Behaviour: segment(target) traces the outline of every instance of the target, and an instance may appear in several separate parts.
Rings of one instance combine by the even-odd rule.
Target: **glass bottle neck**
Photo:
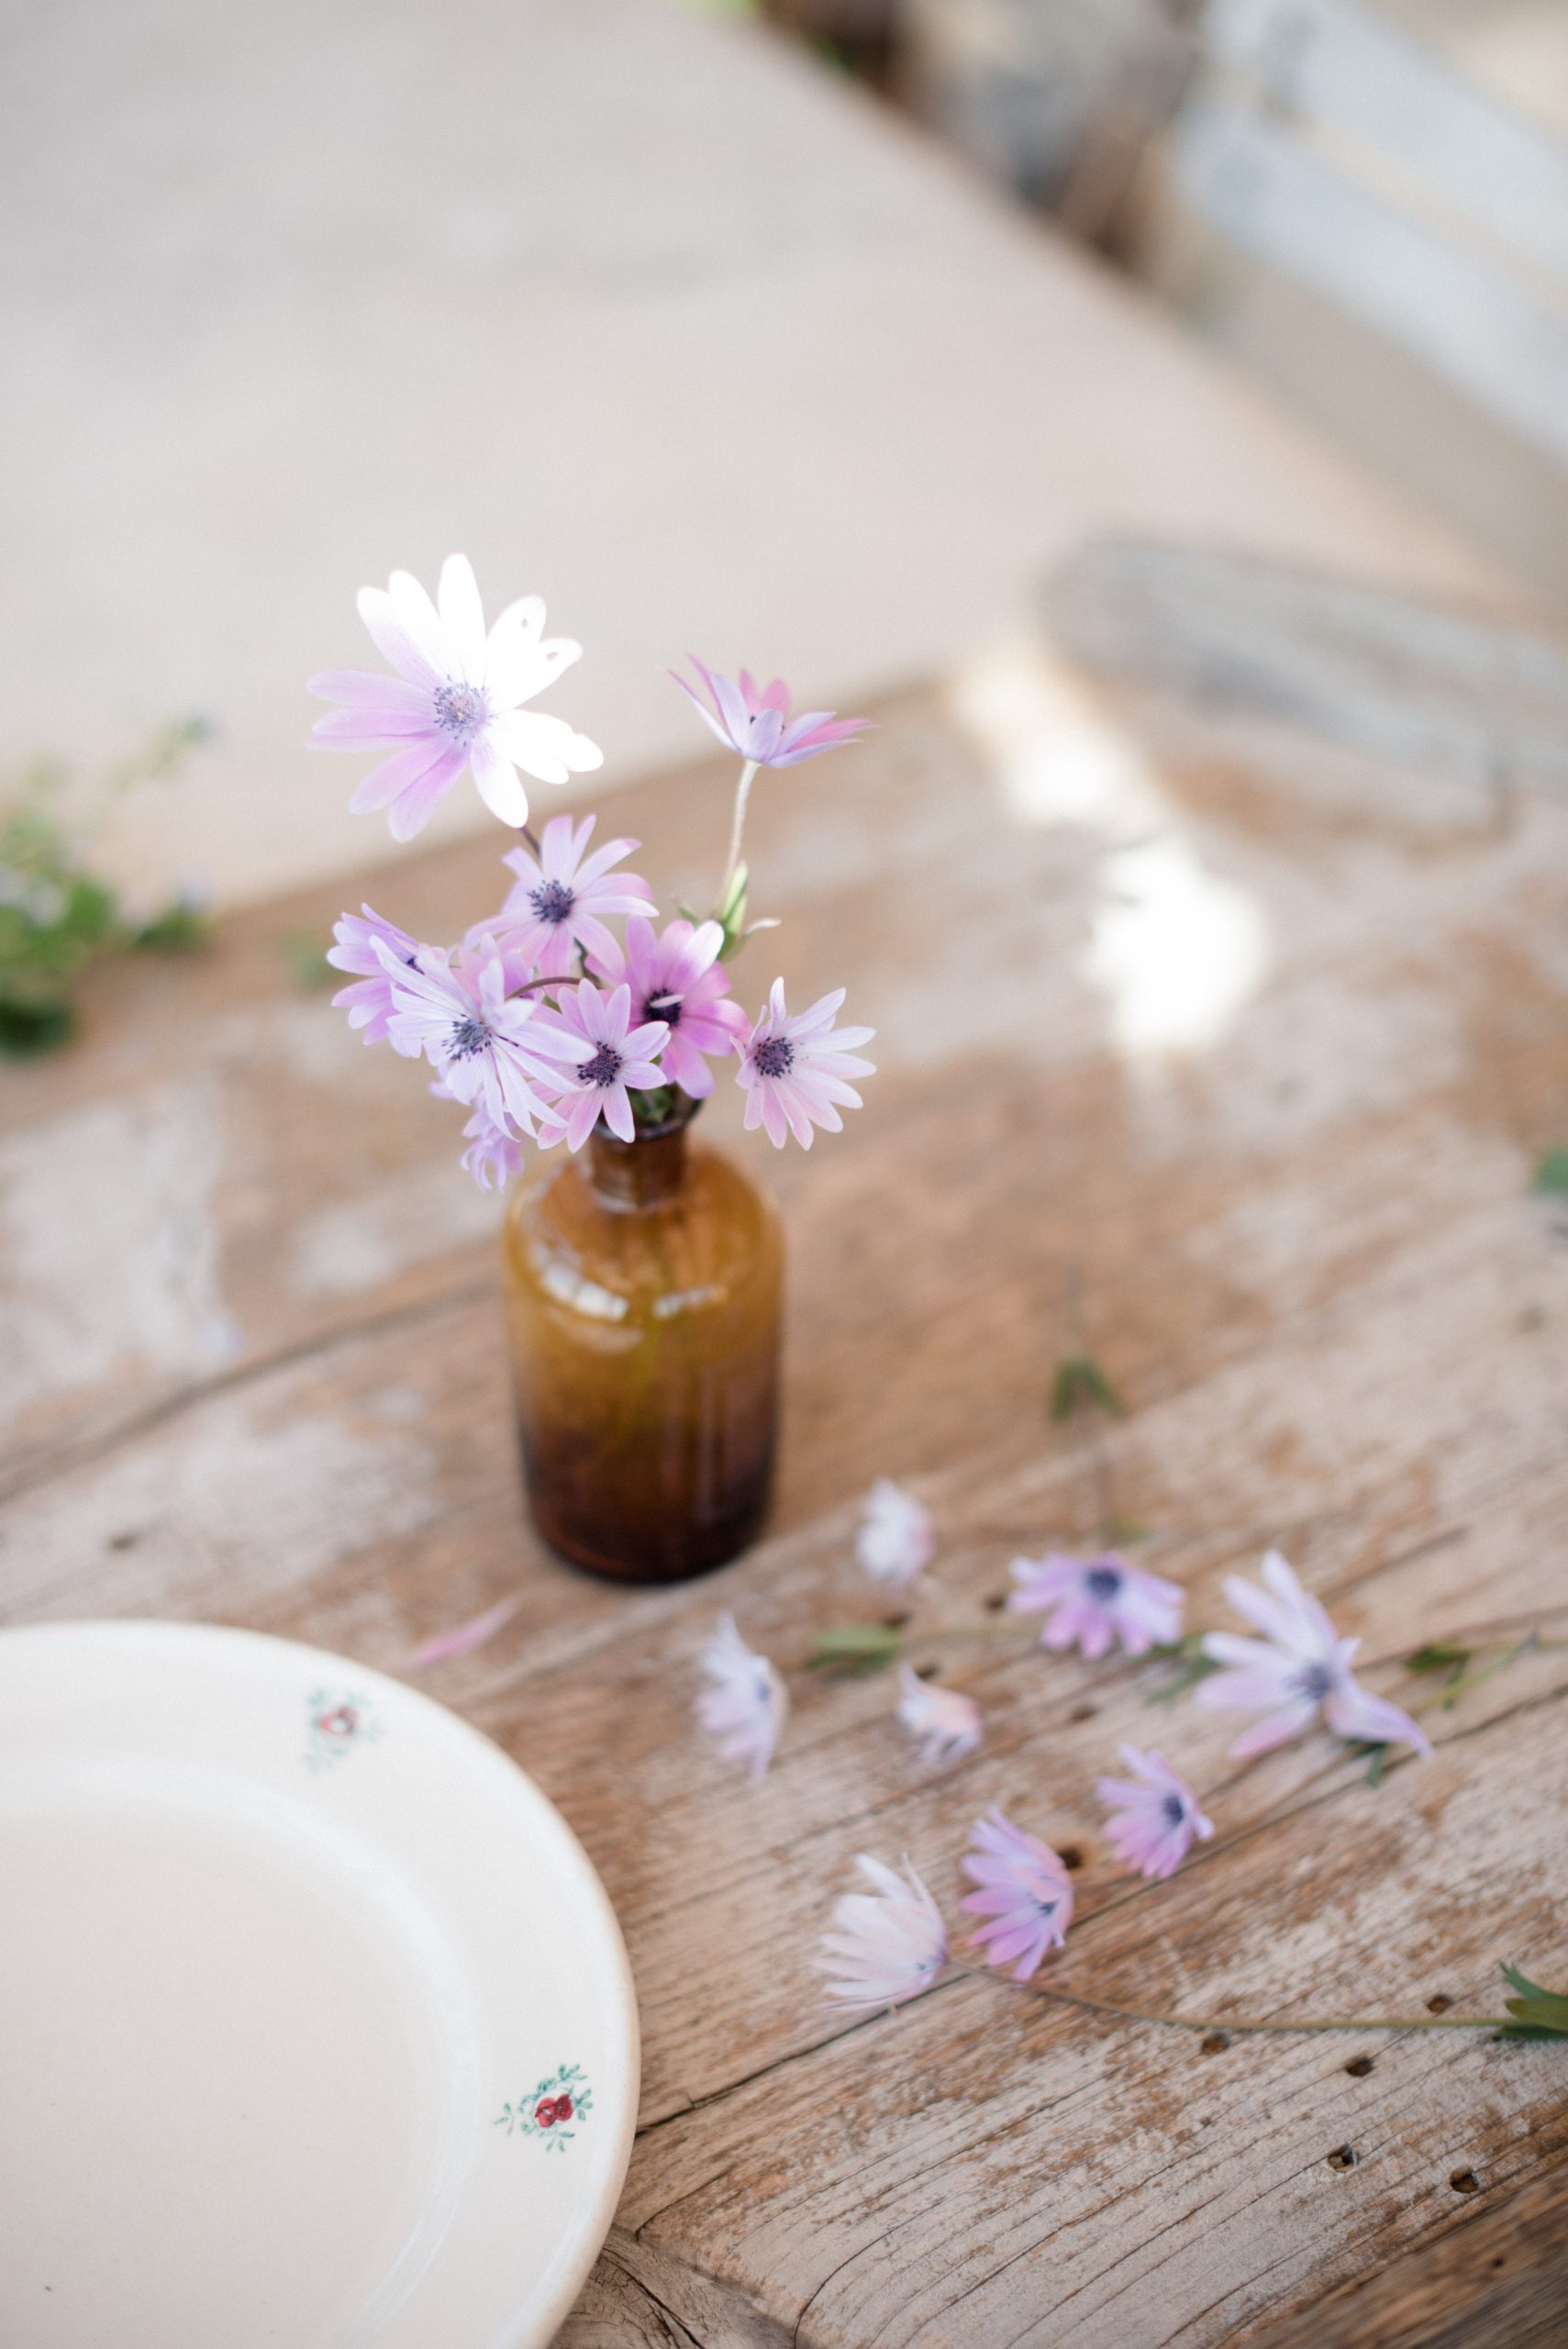
[[[607,1207],[624,1212],[649,1208],[673,1197],[684,1184],[686,1169],[686,1128],[684,1124],[625,1142],[598,1128],[591,1134],[588,1148],[588,1181],[598,1198]]]

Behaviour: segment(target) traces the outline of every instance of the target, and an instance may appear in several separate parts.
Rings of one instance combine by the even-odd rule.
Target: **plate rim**
[[[73,1640],[110,1641],[131,1647],[239,1652],[246,1649],[287,1654],[329,1675],[349,1675],[395,1705],[423,1717],[439,1738],[457,1741],[499,1781],[520,1780],[531,1797],[550,1814],[578,1866],[585,1892],[597,1909],[607,1954],[613,1959],[613,2007],[631,2088],[580,2249],[550,2296],[527,2320],[538,2332],[510,2328],[473,2349],[544,2349],[567,2318],[607,2240],[628,2173],[639,2117],[641,2078],[640,2021],[635,1981],[622,1928],[599,1872],[570,1821],[531,1775],[493,1738],[440,1699],[373,1664],[284,1635],[204,1619],[90,1616],[0,1626],[0,1653],[24,1643],[68,1647]]]

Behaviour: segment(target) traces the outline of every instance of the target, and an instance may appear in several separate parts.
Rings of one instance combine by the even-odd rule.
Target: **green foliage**
[[[1051,1419],[1059,1422],[1068,1419],[1079,1406],[1102,1409],[1114,1417],[1125,1416],[1125,1406],[1095,1360],[1091,1355],[1084,1354],[1062,1359],[1056,1371],[1051,1392]]]
[[[1568,1994],[1548,1990],[1529,1979],[1517,1967],[1505,1964],[1501,1972],[1517,1995],[1505,2001],[1511,2021],[1502,2026],[1503,2037],[1539,2039],[1568,2039]]]
[[[52,800],[65,781],[62,770],[50,761],[38,763],[10,809],[0,814],[0,1054],[17,1059],[60,1047],[75,1032],[74,989],[91,963],[107,952],[121,951],[187,952],[204,942],[206,926],[195,907],[179,898],[150,920],[127,920],[110,885],[95,874]],[[117,788],[171,776],[206,729],[201,720],[177,720],[161,730],[140,758],[123,767],[112,780]]]
[[[1568,1146],[1557,1146],[1545,1152],[1537,1164],[1533,1186],[1537,1193],[1554,1196],[1568,1196]]]
[[[316,991],[340,981],[342,976],[327,960],[321,937],[314,930],[303,928],[292,928],[277,941],[278,951],[286,963],[295,985],[303,991]]]

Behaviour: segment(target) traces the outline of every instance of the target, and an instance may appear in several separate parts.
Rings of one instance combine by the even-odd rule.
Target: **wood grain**
[[[520,1586],[525,1605],[491,1643],[425,1679],[529,1768],[584,1839],[625,1923],[644,2009],[642,2122],[617,2225],[564,2342],[817,2349],[1199,2349],[1331,2319],[1323,2341],[1414,2342],[1413,2324],[1531,2322],[1561,2246],[1547,2181],[1568,2149],[1561,2052],[1440,2034],[1233,2043],[1101,2023],[1004,1987],[955,1976],[899,2014],[848,2025],[821,2008],[810,1954],[858,1850],[910,1854],[951,1906],[967,1826],[990,1801],[1085,1857],[1062,1983],[1187,2014],[1496,2002],[1499,1959],[1562,1977],[1568,1655],[1538,1652],[1432,1716],[1437,1758],[1393,1766],[1380,1787],[1322,1739],[1238,1771],[1215,1716],[1153,1706],[1155,1673],[1040,1655],[1024,1635],[942,1644],[957,1624],[990,1626],[1013,1553],[1090,1541],[1106,1501],[1150,1530],[1141,1555],[1188,1587],[1192,1623],[1226,1620],[1221,1582],[1276,1539],[1373,1659],[1475,1621],[1561,1606],[1568,1472],[1568,1229],[1529,1180],[1568,1100],[1568,806],[1449,781],[1428,801],[1396,770],[1191,705],[1098,690],[1036,646],[888,705],[862,751],[763,782],[753,848],[791,996],[841,981],[879,1033],[865,1111],[806,1157],[764,1161],[788,1211],[792,1256],[785,1461],[771,1537],[725,1575],[683,1590],[623,1594],[554,1565],[528,1531],[517,1488],[493,1252],[495,1208],[463,1190],[452,1123],[406,1066],[348,1038],[323,997],[292,986],[278,941],[335,910],[318,896],[245,916],[198,967],[137,972],[91,1003],[84,1047],[7,1079],[1,1149],[10,1266],[0,1590],[10,1620],[95,1612],[207,1616],[308,1638],[397,1673],[420,1640]],[[892,1718],[889,1683],[810,1684],[803,1662],[817,1627],[889,1608],[851,1557],[858,1497],[881,1472],[910,1481],[939,1517],[938,1575],[916,1602],[911,1653],[984,1701],[987,1742],[958,1768],[921,1771]],[[1158,1743],[1205,1789],[1218,1831],[1164,1887],[1117,1877],[1101,1848],[1092,1784],[1124,1739]],[[749,1787],[693,1736],[695,1659],[720,1606],[793,1677],[796,1712],[775,1769]],[[710,885],[727,778],[707,766],[625,796],[616,815],[675,897]],[[467,845],[367,875],[371,900],[423,932],[450,935],[495,885],[491,857]],[[1089,1346],[1130,1406],[1097,1447],[1047,1417],[1054,1364]]]

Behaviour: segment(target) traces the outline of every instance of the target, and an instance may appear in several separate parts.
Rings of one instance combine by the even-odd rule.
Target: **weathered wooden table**
[[[753,836],[762,905],[785,920],[746,977],[759,995],[776,956],[795,994],[840,981],[880,1033],[865,1111],[806,1158],[740,1141],[733,1099],[713,1119],[778,1185],[793,1249],[786,1448],[772,1538],[731,1571],[683,1590],[626,1595],[562,1569],[531,1539],[518,1494],[494,1258],[496,1208],[458,1173],[453,1119],[290,974],[287,946],[362,894],[338,886],[236,919],[200,963],[118,973],[92,997],[82,1046],[5,1077],[6,1426],[0,1586],[9,1619],[150,1612],[234,1621],[323,1643],[396,1674],[420,1640],[521,1587],[523,1608],[493,1643],[426,1678],[537,1776],[586,1842],[622,1917],[640,1988],[646,2051],[642,2123],[617,2230],[564,2338],[571,2343],[945,2344],[945,2349],[1560,2340],[1568,2299],[1568,2069],[1561,2049],[1441,2035],[1234,2042],[1110,2026],[960,1976],[898,2013],[850,2024],[823,2011],[810,1958],[856,1851],[910,1855],[951,1906],[968,1824],[991,1801],[1086,1859],[1061,1981],[1187,2012],[1495,2005],[1499,1959],[1568,1976],[1568,1659],[1544,1651],[1487,1679],[1436,1722],[1437,1758],[1392,1767],[1380,1787],[1318,1736],[1242,1772],[1222,1759],[1234,1720],[1148,1707],[1151,1675],[993,1640],[943,1653],[988,1711],[984,1749],[960,1767],[922,1771],[892,1719],[889,1680],[808,1686],[798,1669],[817,1627],[887,1609],[852,1561],[856,1504],[874,1474],[906,1479],[940,1518],[939,1588],[917,1620],[991,1618],[1013,1553],[1092,1540],[1105,1499],[1081,1433],[1047,1413],[1058,1359],[1091,1348],[1130,1407],[1105,1437],[1117,1510],[1151,1529],[1140,1554],[1188,1586],[1192,1625],[1229,1620],[1219,1582],[1276,1539],[1371,1656],[1562,1599],[1568,1472],[1568,1256],[1562,1208],[1530,1194],[1537,1153],[1568,1136],[1568,805],[1526,779],[1398,768],[1234,711],[1212,674],[1197,697],[1089,685],[1039,646],[884,707],[867,747],[763,782]],[[1161,1743],[1209,1794],[1218,1832],[1166,1887],[1115,1877],[1098,1845],[1091,1784],[1123,1739]],[[693,1734],[695,1658],[721,1606],[797,1680],[795,1720],[774,1770],[750,1787]],[[713,763],[622,796],[612,812],[673,896],[700,896],[721,849],[728,771]],[[417,931],[455,935],[496,881],[489,841],[378,868],[366,892]]]

